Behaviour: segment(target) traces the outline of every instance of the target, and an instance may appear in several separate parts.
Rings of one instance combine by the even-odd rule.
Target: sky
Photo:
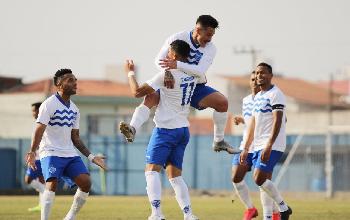
[[[138,75],[141,80],[146,80],[158,72],[154,64],[154,58],[167,37],[177,32],[192,29],[198,16],[202,14],[210,14],[218,20],[220,27],[212,40],[217,48],[217,55],[207,74],[241,75],[252,70],[251,56],[247,54],[235,54],[233,49],[254,48],[260,51],[258,61],[267,61],[272,64],[274,71],[287,77],[293,77],[316,81],[328,79],[328,74],[343,72],[350,64],[350,12],[350,0],[227,0],[216,1],[202,0],[182,0],[174,1],[158,0],[142,1],[130,0],[126,1],[110,0],[62,0],[58,1],[36,0],[0,0],[0,75],[22,77],[27,82],[50,77],[60,68],[71,68],[78,78],[105,78],[105,65],[120,65],[127,59],[133,59],[138,66]]]

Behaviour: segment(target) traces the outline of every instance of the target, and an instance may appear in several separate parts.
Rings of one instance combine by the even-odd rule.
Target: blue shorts
[[[234,154],[232,160],[232,166],[236,166],[241,165],[240,162],[240,154]],[[253,164],[253,153],[248,153],[247,160],[246,158],[247,166],[249,166],[249,171],[250,171]]]
[[[80,157],[81,156],[69,157],[65,157],[49,156],[41,159],[42,168],[43,174],[45,181],[46,181],[51,178],[55,178],[59,179],[63,176],[68,177],[73,180],[74,180],[74,178],[81,174],[89,174],[89,173],[83,162]]]
[[[199,110],[201,110],[206,109],[201,107],[200,108],[199,103],[200,101],[207,96],[213,93],[218,92],[218,91],[209,86],[205,86],[207,85],[203,83],[201,84],[197,84],[194,90],[191,100],[191,106]]]
[[[30,169],[32,168],[27,168],[26,173],[26,175],[30,177],[32,179],[36,179],[41,176],[43,176],[40,160],[36,160],[35,163],[35,164],[37,168],[36,170]]]
[[[255,169],[259,169],[265,172],[273,173],[273,169],[282,156],[284,152],[272,150],[271,153],[269,161],[265,164],[266,163],[261,162],[261,156],[262,150],[258,150],[260,151],[255,151],[252,160],[253,158],[253,164]]]
[[[186,146],[188,145],[190,135],[188,127],[172,129],[158,128],[156,126],[153,130],[148,146],[146,150],[146,164],[155,164],[165,166],[169,163],[180,169],[182,169],[183,158]]]

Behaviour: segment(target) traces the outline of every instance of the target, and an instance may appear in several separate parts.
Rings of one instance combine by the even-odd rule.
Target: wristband
[[[133,71],[129,71],[128,73],[128,77],[135,76],[135,72]]]
[[[90,162],[92,162],[95,157],[95,155],[91,154],[87,157]]]

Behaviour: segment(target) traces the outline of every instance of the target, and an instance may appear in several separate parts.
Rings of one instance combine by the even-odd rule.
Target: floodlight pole
[[[332,151],[332,133],[331,128],[333,124],[332,114],[333,94],[332,90],[333,82],[333,74],[330,74],[329,87],[328,89],[329,93],[328,114],[328,126],[326,139],[325,152],[325,163],[326,183],[326,197],[331,199],[334,195],[333,182],[333,172]]]

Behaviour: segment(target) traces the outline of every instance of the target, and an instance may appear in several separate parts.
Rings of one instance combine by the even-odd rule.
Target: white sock
[[[272,218],[273,210],[273,206],[274,202],[272,198],[261,188],[260,189],[260,194],[261,202],[263,210],[263,220],[271,220]]]
[[[276,203],[273,201],[273,206],[272,207],[273,213],[279,213],[279,209]]]
[[[29,185],[33,188],[40,193],[43,193],[45,190],[45,185],[40,182],[39,180],[35,179],[33,179]]]
[[[224,138],[224,134],[226,126],[227,119],[228,117],[228,113],[226,112],[217,112],[215,109],[213,112],[214,131],[214,140],[215,142],[219,142],[223,140]]]
[[[179,176],[174,178],[169,179],[169,181],[171,185],[175,192],[175,196],[178,203],[185,216],[193,214],[192,213],[190,198],[189,193],[187,185],[183,179],[182,176]]]
[[[79,189],[81,188],[78,188],[74,196],[73,202],[71,207],[69,211],[64,219],[65,220],[74,220],[75,218],[75,217],[85,203],[87,198],[89,194],[89,193],[84,192]]]
[[[161,208],[161,182],[159,173],[155,171],[146,171],[145,174],[147,186],[146,188],[148,197],[150,202],[152,211],[152,215],[154,215],[158,216],[162,215]]]
[[[239,197],[240,199],[247,209],[249,209],[254,207],[250,198],[249,194],[249,190],[247,185],[243,179],[241,182],[237,183],[233,183],[233,185],[236,191],[236,193]]]
[[[288,206],[287,205],[283,200],[283,199],[278,190],[274,185],[273,182],[267,179],[260,187],[277,203],[280,212],[283,212],[288,210]]]
[[[147,121],[150,115],[150,109],[146,106],[144,104],[140,104],[135,110],[132,117],[130,124],[132,126],[135,128],[136,132],[138,132],[138,131],[142,125],[144,123]]]
[[[41,212],[41,220],[48,220],[49,218],[50,213],[54,199],[55,195],[55,192],[51,191],[50,191],[46,189],[43,193],[42,197]]]

